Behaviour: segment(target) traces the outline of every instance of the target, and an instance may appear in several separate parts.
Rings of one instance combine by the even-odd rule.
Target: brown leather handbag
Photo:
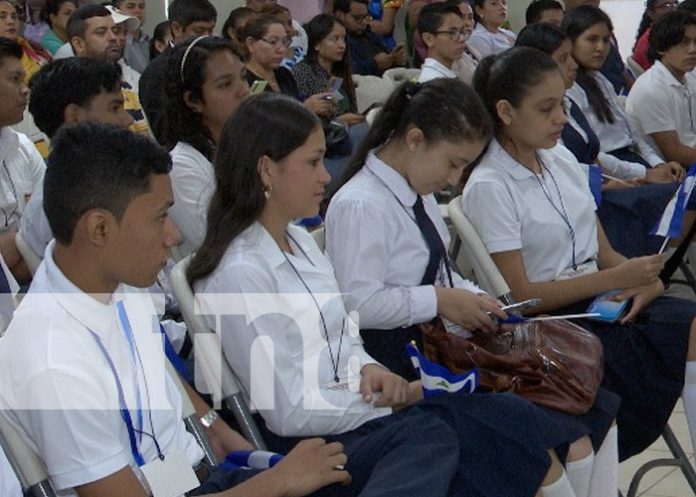
[[[478,367],[481,388],[496,392],[510,392],[520,395],[537,404],[572,414],[584,414],[592,407],[603,377],[603,349],[598,337],[567,320],[533,321],[503,326],[500,333],[475,333],[470,339],[447,332],[441,319],[437,317],[433,321],[420,325],[424,341],[424,352],[428,358],[445,366],[456,373]]]

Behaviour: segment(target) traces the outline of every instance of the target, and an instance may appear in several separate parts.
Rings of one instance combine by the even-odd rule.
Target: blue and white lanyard
[[[134,368],[135,376],[136,408],[136,412],[139,429],[134,428],[132,417],[125,400],[125,394],[115,366],[109,354],[100,337],[91,330],[88,330],[96,342],[109,365],[114,378],[118,394],[119,406],[120,414],[127,428],[132,455],[136,463],[139,467],[145,464],[144,459],[139,449],[138,444],[142,439],[143,434],[146,434],[143,429],[143,413],[140,392],[137,377],[137,369],[136,358],[139,363],[144,376],[144,371],[133,335],[132,329],[122,302],[117,302],[117,306],[119,318],[127,340],[131,354],[131,361]],[[153,439],[159,458],[164,459],[155,435],[150,411],[148,410],[151,426],[153,431],[153,435],[147,434]],[[137,431],[140,441],[135,437]]]

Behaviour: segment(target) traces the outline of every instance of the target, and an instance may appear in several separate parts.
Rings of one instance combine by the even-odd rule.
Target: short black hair
[[[102,5],[94,4],[87,4],[78,8],[70,17],[67,24],[67,31],[69,40],[76,36],[82,38],[84,38],[86,28],[85,25],[87,20],[94,17],[104,17],[111,16],[111,12],[107,8]]]
[[[22,48],[16,41],[8,39],[9,38],[0,37],[0,65],[2,65],[4,58],[9,57],[17,59],[21,59],[23,54]]]
[[[119,222],[132,198],[149,191],[152,174],[167,174],[171,168],[170,154],[153,140],[117,126],[97,123],[83,123],[60,128],[53,139],[44,181],[44,209],[52,232],[57,242],[66,245],[71,244],[78,220],[90,209],[100,208],[110,212]]]
[[[256,13],[253,9],[246,7],[239,7],[232,10],[230,13],[221,30],[221,35],[223,38],[230,39],[228,32],[228,28],[235,28],[238,20],[247,17],[252,17],[256,15]]]
[[[550,23],[543,22],[541,23],[531,23],[524,27],[518,34],[515,44],[516,47],[528,47],[537,49],[542,51],[549,55],[551,55],[560,48],[564,41],[568,39],[565,33],[557,26]]]
[[[559,10],[563,11],[564,9],[562,4],[556,0],[533,0],[528,7],[525,14],[526,24],[532,24],[540,21],[542,17],[542,13],[547,10]]]
[[[352,2],[361,3],[367,5],[367,0],[334,0],[334,12],[342,12],[346,13],[350,12],[350,7]]]
[[[672,47],[681,43],[684,39],[686,26],[696,25],[696,16],[686,10],[677,9],[660,17],[653,25],[649,35],[649,39],[648,58],[652,61],[660,60],[663,53]]]
[[[38,128],[49,137],[53,136],[64,121],[64,112],[66,107],[72,103],[82,107],[90,104],[91,99],[103,92],[113,92],[119,90],[123,71],[118,63],[112,61],[73,57],[53,61],[42,67],[30,80],[30,92],[29,110]]]
[[[692,13],[696,13],[696,0],[685,0],[679,4],[677,8],[679,10],[684,10]]]
[[[217,9],[207,0],[173,0],[168,9],[168,20],[175,22],[184,30],[191,24],[195,22],[215,22],[217,19]]]
[[[417,24],[417,28],[420,33],[435,33],[442,25],[446,15],[451,14],[455,15],[460,18],[462,18],[462,13],[458,7],[444,3],[435,3],[433,4],[429,4],[423,7],[420,12]]]

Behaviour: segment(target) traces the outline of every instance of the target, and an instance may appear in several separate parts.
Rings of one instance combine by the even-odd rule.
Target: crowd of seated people
[[[185,495],[333,496],[614,497],[618,490],[618,463],[648,448],[661,433],[681,396],[692,439],[696,443],[696,303],[664,295],[662,240],[648,234],[695,160],[696,2],[647,1],[635,45],[651,63],[635,81],[622,62],[610,19],[597,0],[532,0],[526,12],[527,26],[517,34],[510,29],[506,0],[364,0],[300,1],[248,0],[223,22],[210,0],[174,0],[151,34],[147,31],[147,0],[45,0],[42,29],[24,30],[15,0],[0,0],[0,414],[42,461],[54,490],[86,497]],[[541,299],[527,314],[578,314],[598,295],[611,291],[630,302],[622,319],[609,323],[583,319],[574,321],[600,339],[604,355],[603,381],[587,413],[574,414],[536,404],[520,395],[479,390],[429,396],[405,351],[408,343],[423,347],[421,325],[438,317],[466,333],[499,333],[508,316],[499,300],[459,274],[447,254],[452,240],[435,195],[461,189],[461,204],[516,300]],[[268,449],[283,456],[271,467],[206,464],[205,452],[181,419],[185,404],[192,403],[216,457],[254,449],[181,368],[173,373],[163,364],[199,361],[171,290],[170,269],[182,257],[186,283],[203,305],[206,323],[220,334],[221,357],[233,367]],[[394,68],[418,68],[418,77],[398,84],[368,120],[357,103],[361,77],[379,77]],[[23,490],[0,450],[0,495],[19,497]],[[673,246],[690,244],[684,236],[696,218],[696,200],[691,201]],[[303,221],[319,222],[325,242],[319,246]],[[399,19],[406,19],[408,48],[398,40]]]

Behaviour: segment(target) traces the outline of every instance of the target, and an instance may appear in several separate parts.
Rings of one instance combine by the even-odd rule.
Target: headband
[[[193,40],[187,48],[183,56],[181,64],[180,71],[181,82],[184,83],[184,72],[186,61],[188,57],[190,52],[199,41],[209,37],[208,35],[202,35]]]

